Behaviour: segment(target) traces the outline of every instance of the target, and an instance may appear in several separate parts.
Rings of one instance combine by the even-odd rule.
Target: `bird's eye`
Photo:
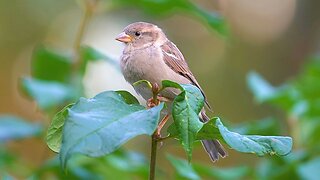
[[[137,31],[136,33],[135,31],[135,36],[140,36],[141,34],[141,33]]]

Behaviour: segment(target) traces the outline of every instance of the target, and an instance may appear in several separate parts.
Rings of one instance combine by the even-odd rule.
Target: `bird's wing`
[[[172,70],[191,81],[192,84],[199,88],[205,99],[205,102],[209,109],[211,109],[210,105],[209,104],[206,99],[206,96],[204,92],[197,81],[192,73],[189,68],[187,63],[184,58],[182,54],[176,46],[175,44],[170,41],[168,41],[162,45],[161,48],[163,53],[163,57],[165,62]]]

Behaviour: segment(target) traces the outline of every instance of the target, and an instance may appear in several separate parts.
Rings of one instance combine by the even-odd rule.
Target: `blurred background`
[[[130,23],[140,21],[150,22],[158,25],[179,48],[187,60],[191,69],[206,93],[209,101],[214,110],[213,116],[220,116],[229,127],[247,134],[282,135],[292,136],[294,141],[294,153],[285,157],[268,156],[263,158],[252,154],[242,154],[230,149],[228,157],[212,164],[200,144],[196,145],[193,157],[194,166],[193,175],[189,176],[176,170],[165,157],[169,153],[178,157],[177,162],[186,158],[183,150],[175,140],[167,141],[159,151],[158,159],[159,175],[158,179],[184,179],[283,179],[284,177],[294,179],[316,179],[320,167],[319,146],[316,140],[307,141],[311,138],[320,137],[316,130],[320,129],[320,80],[320,71],[318,54],[320,46],[320,10],[320,2],[316,0],[303,1],[291,0],[263,0],[259,1],[239,0],[159,0],[155,1],[147,0],[87,0],[94,5],[94,9],[87,22],[81,44],[90,46],[109,57],[109,61],[93,61],[88,63],[83,78],[83,96],[92,97],[101,91],[124,89],[134,93],[132,88],[126,83],[117,67],[123,45],[113,39]],[[66,1],[44,0],[10,1],[0,0],[0,111],[2,122],[0,126],[0,178],[23,179],[29,178],[40,179],[100,179],[119,177],[125,178],[145,179],[147,174],[149,151],[149,137],[139,137],[127,143],[122,150],[99,161],[84,157],[78,158],[72,161],[68,176],[62,172],[53,152],[45,144],[45,132],[52,116],[57,110],[44,111],[36,102],[30,91],[24,92],[21,87],[22,77],[32,77],[32,64],[35,48],[43,46],[50,48],[66,56],[72,56],[81,22],[85,15],[86,5],[83,0],[70,0]],[[262,98],[257,90],[264,90],[260,84],[262,79],[256,84],[247,77],[253,70],[276,87],[286,87],[280,90],[275,88],[272,95]],[[18,131],[20,126],[26,132],[10,137],[10,133]],[[6,126],[10,119],[19,120],[20,124]],[[312,109],[311,116],[308,110]]]

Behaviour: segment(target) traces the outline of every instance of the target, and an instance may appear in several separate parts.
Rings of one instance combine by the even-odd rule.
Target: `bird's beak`
[[[132,42],[132,37],[128,35],[124,32],[120,33],[116,38],[116,40],[117,40],[121,42],[127,43]]]

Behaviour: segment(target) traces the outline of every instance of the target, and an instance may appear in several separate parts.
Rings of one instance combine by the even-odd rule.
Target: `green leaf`
[[[223,18],[218,14],[216,12],[208,11],[189,0],[159,0],[155,1],[147,0],[136,0],[133,4],[131,0],[113,0],[113,4],[126,7],[129,6],[133,6],[141,9],[145,12],[149,14],[157,16],[161,16],[169,14],[175,14],[178,12],[182,12],[200,19],[201,20],[206,23],[214,30],[223,36],[227,36],[229,34],[227,25]]]
[[[319,178],[319,174],[315,172],[318,172],[320,168],[320,157],[319,157],[305,163],[300,164],[298,168],[298,172],[300,176],[301,179],[310,180],[318,180]]]
[[[55,107],[64,103],[70,100],[74,99],[74,97],[77,94],[73,92],[73,88],[67,85],[58,82],[46,81],[36,79],[28,78],[23,78],[22,81],[22,86],[26,93],[35,100],[38,104],[40,108],[46,110]]]
[[[218,128],[217,128],[215,124],[217,118],[212,118],[214,119],[209,119],[211,120],[205,123],[197,134],[196,139],[199,140],[203,140],[218,139],[224,141],[220,133]],[[174,123],[173,123],[168,127],[167,132],[168,132],[170,137],[178,138],[179,131],[178,133],[177,129]]]
[[[42,127],[39,124],[28,122],[18,117],[10,115],[3,115],[1,116],[0,117],[0,143],[3,143],[11,140],[15,140],[25,138],[27,138],[39,135],[42,131]]]
[[[272,179],[276,179],[280,180],[285,179],[295,179],[300,180],[299,175],[298,177],[296,165],[295,163],[284,163],[281,157],[274,157],[272,158],[263,158],[260,163],[259,163],[255,173],[257,174],[258,179],[267,180]]]
[[[105,171],[108,170],[107,166],[103,165],[101,159],[95,158],[89,158],[82,156],[76,156],[76,158],[74,158],[69,162],[69,166],[71,167],[67,173],[61,171],[61,168],[59,163],[59,159],[57,156],[53,158],[48,160],[44,163],[38,168],[36,170],[28,179],[33,180],[37,180],[46,179],[47,176],[49,172],[51,178],[58,179],[89,179],[100,180],[107,179],[102,177],[102,173],[97,171],[95,170],[103,167]]]
[[[147,179],[148,177],[149,163],[147,158],[142,154],[138,152],[120,149],[110,154],[97,158],[92,158],[82,155],[76,155],[71,158],[68,162],[68,169],[67,173],[61,171],[61,169],[58,156],[54,158],[48,160],[40,167],[33,174],[34,179],[47,179],[48,173],[50,173],[50,177],[57,179],[92,179],[96,180],[113,179]],[[0,155],[1,158],[1,152]]]
[[[257,101],[261,103],[267,102],[274,105],[278,106],[287,111],[291,111],[294,114],[300,114],[304,113],[305,110],[306,112],[306,105],[304,100],[300,98],[302,96],[298,89],[291,85],[286,85],[286,84],[279,87],[273,87],[270,83],[265,80],[258,74],[254,72],[248,73],[247,82],[250,89],[253,93]]]
[[[184,91],[184,88],[178,83],[168,80],[163,80],[162,83],[162,89],[170,87],[176,88],[182,90],[180,91]]]
[[[227,180],[227,179],[231,180],[240,179],[245,179],[245,177],[249,175],[250,171],[250,168],[247,166],[239,166],[227,168],[220,168],[211,166],[207,166],[198,164],[194,164],[194,169],[199,173],[204,176],[205,175],[211,178],[223,180]]]
[[[120,90],[118,91],[114,91],[117,93],[122,97],[127,104],[139,104],[139,102],[136,97],[135,97],[130,93],[127,91]]]
[[[185,160],[178,158],[175,157],[171,155],[167,154],[167,156],[166,156],[169,161],[176,170],[178,174],[182,177],[189,179],[195,180],[200,179],[199,175],[197,173],[189,163]]]
[[[176,96],[173,102],[172,109],[172,114],[175,126],[178,133],[178,138],[186,152],[189,160],[191,159],[192,153],[193,144],[196,139],[197,134],[200,130],[204,124],[199,120],[199,114],[204,105],[204,98],[200,90],[196,87],[192,85],[180,85],[172,81],[164,80],[162,83],[162,88],[169,88],[167,87],[179,88],[182,92]]]
[[[151,82],[150,82],[146,80],[140,80],[138,81],[133,83],[133,86],[137,86],[143,83],[145,83],[146,84],[149,89],[150,87],[150,91],[152,91],[152,86]]]
[[[34,50],[32,60],[32,76],[37,79],[42,80],[53,81],[64,82],[68,82],[70,79],[72,60],[72,56],[69,54],[67,55],[52,49],[42,46],[40,46]]]
[[[114,153],[110,154],[104,158],[108,161],[109,164],[118,169],[123,171],[124,172],[128,172],[141,173],[144,175],[148,173],[148,161],[144,155],[140,153],[132,151],[129,151],[119,150]]]
[[[100,52],[92,47],[85,45],[83,46],[81,46],[80,52],[83,59],[83,60],[88,61],[105,60],[110,61],[114,61],[113,59],[107,56],[101,52]]]
[[[130,139],[136,136],[144,134],[152,135],[157,126],[160,116],[160,112],[163,107],[163,103],[153,108],[146,110],[143,106],[136,104],[127,104],[124,98],[116,92],[110,91],[106,91],[90,99],[81,98],[73,107],[69,109],[69,113],[66,120],[63,132],[63,138],[60,152],[60,156],[62,167],[65,167],[68,160],[73,154],[78,153],[94,157],[101,156],[113,152]]]
[[[178,137],[178,133],[177,128],[176,128],[174,123],[172,123],[172,125],[171,123],[167,129],[167,132],[169,136],[169,137],[176,138]]]
[[[46,141],[49,148],[55,152],[59,152],[61,147],[62,139],[62,132],[65,121],[68,115],[68,109],[72,107],[73,105],[74,104],[69,104],[56,114],[53,118],[47,132]]]
[[[267,154],[274,154],[282,156],[286,155],[291,152],[292,146],[292,138],[290,137],[276,136],[269,136],[247,135],[241,135],[237,133],[229,131],[222,123],[219,118],[216,121],[216,125],[218,128],[222,136],[225,141],[229,146],[237,151],[247,153],[254,153],[260,156]]]
[[[255,72],[250,72],[247,77],[248,85],[250,89],[254,94],[257,101],[260,102],[264,102],[274,97],[277,91],[275,88],[266,81],[258,74]]]
[[[319,107],[320,98],[319,100],[320,84],[318,83],[320,80],[320,60],[319,56],[313,56],[309,61],[303,68],[300,74],[295,78],[289,81],[278,87],[273,87],[261,77],[255,73],[248,76],[248,81],[253,92],[255,96],[263,102],[274,105],[278,107],[291,117],[292,122],[299,121],[296,122],[300,129],[299,132],[301,132],[300,142],[302,142],[304,147],[308,146],[309,148],[317,146],[320,135],[319,131],[320,127],[318,120],[320,116],[320,105]],[[269,94],[267,93],[263,93],[267,88],[264,87],[272,87],[269,95],[260,95],[263,94]],[[256,79],[255,81],[251,79]]]
[[[217,117],[210,119],[209,121],[204,124],[204,125],[198,133],[197,135],[197,139],[202,140],[218,139],[223,140],[223,139],[220,133],[218,128],[217,128],[215,124],[216,122]]]
[[[82,60],[81,69],[81,73],[84,73],[86,69],[87,63],[91,61],[94,61],[103,60],[114,65],[117,68],[119,68],[117,61],[110,57],[95,49],[89,46],[88,46],[84,45],[86,46],[81,46],[80,52]]]

